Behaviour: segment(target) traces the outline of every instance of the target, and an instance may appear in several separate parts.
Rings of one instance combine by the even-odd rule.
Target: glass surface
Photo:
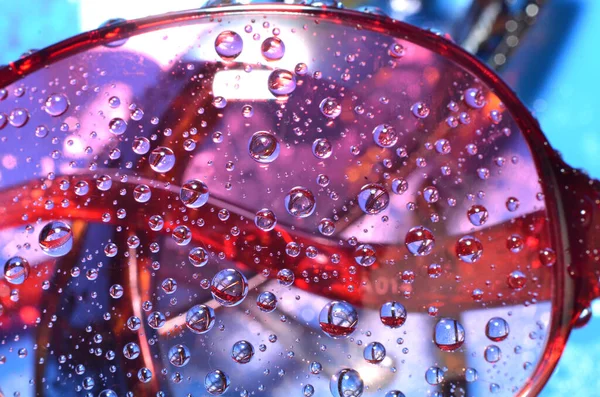
[[[367,19],[359,30],[351,18],[319,18],[290,14],[240,14],[186,20],[74,54],[7,87],[0,109],[7,119],[0,133],[2,237],[4,268],[0,354],[4,359],[0,380],[4,394],[54,394],[88,390],[95,396],[105,389],[140,395],[204,393],[206,375],[219,368],[232,382],[223,395],[309,393],[311,384],[318,396],[363,385],[366,397],[398,389],[407,395],[464,390],[470,395],[512,395],[524,385],[543,353],[551,314],[552,273],[538,253],[550,246],[548,220],[534,159],[519,126],[488,87],[448,59],[410,41],[376,30]],[[190,331],[185,314],[207,314],[192,307],[201,304],[215,309],[213,328],[200,335]],[[247,364],[236,362],[231,355],[248,357],[248,345],[235,343],[248,340],[255,352]],[[224,376],[214,372],[207,377],[214,391]],[[261,293],[273,292],[278,306],[268,314],[272,301]],[[405,323],[398,303],[407,310]]]

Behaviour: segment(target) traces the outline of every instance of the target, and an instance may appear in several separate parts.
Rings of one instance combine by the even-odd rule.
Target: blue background
[[[600,82],[598,70],[600,59],[600,0],[550,0],[539,16],[538,22],[501,73],[538,118],[547,137],[571,165],[585,169],[594,177],[600,177],[600,134],[598,130]],[[85,30],[93,29],[110,18],[132,18],[174,10],[199,7],[203,1],[173,0],[166,2],[112,0],[27,0],[23,2],[3,2],[0,17],[0,64],[8,63],[29,49],[41,48]],[[559,365],[541,396],[546,397],[572,395],[598,395],[600,380],[596,373],[597,361],[600,356],[600,301],[592,306],[593,316],[591,322],[584,328],[573,332]]]

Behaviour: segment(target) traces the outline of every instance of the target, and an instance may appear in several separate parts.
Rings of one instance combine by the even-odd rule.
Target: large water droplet
[[[186,326],[194,333],[199,334],[203,334],[211,330],[214,325],[215,321],[215,315],[214,311],[211,307],[204,305],[195,305],[188,310],[186,314]]]
[[[285,198],[285,208],[289,214],[297,218],[304,218],[312,215],[316,207],[316,201],[312,192],[304,187],[298,186],[291,189]]]
[[[358,321],[358,314],[352,305],[343,301],[332,301],[323,307],[319,315],[319,324],[322,330],[328,335],[334,338],[340,338],[347,337],[355,331]]]
[[[450,318],[442,318],[437,323],[434,329],[434,333],[433,340],[440,350],[450,352],[455,351],[461,347],[465,340],[465,332],[463,326],[455,320]]]
[[[405,244],[407,248],[413,255],[418,256],[423,256],[427,255],[431,253],[435,245],[435,237],[429,229],[422,226],[417,226],[410,229],[407,233],[405,239]]]
[[[261,45],[261,52],[264,58],[269,61],[275,61],[279,60],[284,56],[285,52],[285,44],[280,38],[276,37],[270,37],[265,39]]]
[[[296,87],[296,79],[293,73],[286,70],[279,69],[274,71],[269,75],[268,80],[268,88],[270,92],[274,95],[278,97],[286,97],[294,91]]]
[[[500,348],[498,346],[494,345],[490,345],[485,348],[484,353],[484,357],[487,362],[491,363],[495,363],[499,361],[502,357],[502,353]]]
[[[253,134],[248,143],[248,152],[254,160],[260,163],[271,163],[278,157],[280,149],[277,139],[270,133],[266,131],[260,131]]]
[[[46,224],[39,234],[39,244],[43,252],[52,257],[58,257],[66,255],[72,249],[73,243],[73,234],[71,228],[63,222],[59,221],[53,221]]]
[[[482,91],[475,88],[467,88],[464,93],[464,100],[467,105],[471,108],[476,109],[480,109],[486,104],[485,97]]]
[[[430,113],[430,109],[425,103],[421,102],[416,102],[418,103],[413,104],[411,108],[411,110],[414,116],[420,119],[423,119],[427,117]]]
[[[224,306],[235,306],[242,302],[247,295],[248,291],[248,283],[244,275],[234,269],[223,269],[214,276],[211,283],[211,293],[215,300]]]
[[[220,57],[225,60],[229,61],[233,60],[240,55],[243,49],[243,41],[241,36],[235,32],[231,31],[222,31],[217,37],[215,41],[215,50]]]
[[[519,270],[514,270],[508,275],[507,279],[507,283],[509,287],[515,290],[521,290],[526,285],[527,279],[527,278],[523,272]]]
[[[485,224],[488,218],[488,211],[484,206],[480,205],[472,205],[467,212],[468,220],[475,226],[481,226]]]
[[[166,147],[161,146],[154,149],[151,153],[148,160],[150,166],[154,171],[159,173],[163,173],[167,172],[172,169],[175,164],[175,157],[174,153],[171,149]]]
[[[117,135],[121,135],[126,131],[127,127],[127,122],[124,120],[120,118],[113,118],[109,123],[109,129],[113,134]]]
[[[181,344],[177,344],[169,349],[168,353],[168,357],[169,361],[173,366],[178,367],[182,367],[186,365],[190,360],[191,356],[190,350],[186,346]]]
[[[369,244],[361,244],[355,249],[354,254],[354,258],[356,263],[364,267],[368,267],[374,264],[376,260],[376,252],[374,248]]]
[[[318,138],[313,142],[312,149],[314,156],[320,159],[326,159],[331,156],[333,147],[329,140],[325,138]]]
[[[340,103],[336,99],[331,97],[327,97],[321,101],[319,107],[322,114],[326,117],[330,119],[334,119],[338,117],[342,111],[342,107]]]
[[[474,263],[478,261],[481,257],[483,253],[483,246],[481,242],[476,238],[472,236],[464,236],[457,241],[456,248],[456,253],[459,258],[464,262],[469,263]]]
[[[207,203],[209,198],[209,191],[207,185],[203,182],[197,179],[192,179],[187,181],[181,186],[180,193],[180,198],[182,202],[186,207],[191,208],[197,208],[201,207]]]
[[[444,378],[444,372],[441,368],[437,367],[429,367],[425,374],[425,379],[428,384],[433,385],[437,385],[443,382]]]
[[[173,228],[172,237],[176,244],[182,246],[188,245],[192,238],[192,233],[188,226],[183,225],[179,225],[174,230]]]
[[[54,117],[59,116],[63,114],[67,111],[69,107],[69,103],[68,99],[65,94],[59,93],[53,93],[47,97],[45,102],[44,109],[46,113]]]
[[[383,304],[380,309],[380,319],[383,324],[388,327],[393,328],[398,328],[402,326],[405,322],[407,317],[407,312],[404,306],[400,303],[394,301],[390,301]]]
[[[495,342],[499,342],[504,340],[508,337],[509,333],[509,326],[507,321],[502,318],[498,317],[493,317],[487,323],[485,332],[487,337],[491,340]]]
[[[277,305],[277,298],[272,292],[268,291],[263,291],[257,298],[256,302],[259,309],[264,312],[268,313],[272,312],[276,309]]]
[[[264,231],[269,231],[274,229],[277,223],[277,219],[273,211],[266,208],[264,208],[256,212],[254,221],[256,226],[260,229]]]
[[[141,350],[138,344],[134,342],[129,342],[124,346],[123,350],[123,354],[126,359],[133,360],[137,358],[140,354]]]
[[[147,153],[150,149],[150,143],[147,137],[135,137],[132,144],[132,149],[135,153],[139,155],[143,155]]]
[[[204,248],[200,247],[196,247],[191,249],[188,255],[188,258],[193,266],[197,267],[201,267],[205,266],[208,262],[208,254],[207,252]]]
[[[339,371],[331,377],[330,384],[330,391],[334,397],[358,397],[362,396],[364,388],[364,383],[359,373],[353,369],[346,368]]]
[[[363,355],[364,359],[368,362],[372,364],[376,364],[380,363],[385,359],[386,355],[386,350],[383,344],[376,342],[371,342],[364,348]]]
[[[386,148],[392,147],[397,144],[399,137],[394,127],[390,125],[386,124],[380,124],[374,128],[373,133],[373,137],[376,144],[381,147]]]
[[[251,360],[254,355],[254,349],[253,345],[249,342],[244,340],[240,340],[233,345],[231,353],[231,356],[234,361],[240,364],[245,364],[251,361]]]
[[[372,215],[377,214],[386,209],[389,204],[389,194],[382,185],[375,183],[370,183],[362,187],[357,197],[358,205],[365,214]]]
[[[29,276],[30,268],[29,262],[25,259],[19,256],[15,256],[6,261],[4,267],[4,276],[6,281],[11,284],[15,285],[19,285],[23,283]]]
[[[220,395],[224,393],[228,389],[230,385],[230,381],[228,376],[222,371],[217,369],[208,373],[205,377],[204,384],[205,388],[210,394],[215,395]]]
[[[144,184],[140,184],[136,186],[135,187],[133,191],[133,196],[135,200],[136,201],[140,203],[144,203],[149,201],[151,197],[151,191],[149,186]]]

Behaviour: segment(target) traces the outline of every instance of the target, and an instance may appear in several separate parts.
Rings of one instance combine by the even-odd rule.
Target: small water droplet
[[[65,223],[58,221],[53,221],[46,224],[39,234],[39,244],[43,252],[52,257],[58,257],[66,255],[67,253],[71,251],[73,244],[73,234],[71,228]]]
[[[380,124],[374,128],[373,132],[373,136],[375,143],[379,146],[383,148],[388,148],[392,147],[397,144],[399,137],[394,127],[390,125],[386,124]]]
[[[180,193],[180,198],[182,202],[186,207],[191,208],[197,208],[201,207],[207,203],[210,195],[207,185],[203,182],[197,179],[192,179],[187,181],[181,186]]]
[[[464,262],[469,263],[474,263],[478,261],[481,257],[483,253],[483,246],[481,242],[476,238],[472,236],[464,236],[457,241],[456,248],[456,253],[458,257]]]
[[[467,212],[467,216],[470,222],[475,226],[481,226],[485,224],[488,218],[488,211],[484,206],[480,205],[472,205]]]
[[[6,281],[11,284],[15,285],[19,285],[25,282],[29,275],[30,269],[29,262],[25,259],[19,256],[15,256],[6,261],[4,267],[4,276]]]
[[[214,325],[215,321],[215,315],[214,311],[211,307],[204,305],[195,305],[188,310],[186,314],[186,325],[193,333],[198,334],[203,334],[211,330]]]
[[[154,149],[151,153],[148,160],[150,166],[154,171],[159,173],[163,173],[167,172],[172,169],[175,164],[175,156],[173,152],[170,148],[160,146]]]
[[[434,329],[434,341],[440,350],[450,352],[458,350],[463,344],[465,340],[465,331],[462,325],[454,319],[448,318],[441,318],[437,323]]]
[[[418,103],[413,104],[411,108],[411,110],[414,116],[420,119],[423,119],[427,117],[430,113],[430,109],[425,103],[421,102],[416,102]]]
[[[435,245],[435,237],[432,232],[428,229],[422,226],[418,226],[410,229],[407,233],[405,239],[405,244],[407,248],[413,255],[418,256],[425,256],[431,253]]]
[[[264,209],[259,210],[255,215],[254,221],[256,226],[260,229],[264,231],[269,231],[274,229],[277,223],[277,219],[273,211],[266,208],[262,208]]]
[[[464,93],[464,100],[468,107],[475,109],[479,109],[486,105],[485,97],[482,91],[475,88],[468,88]]]
[[[495,342],[499,342],[504,340],[508,337],[509,333],[509,326],[507,321],[502,318],[498,317],[493,317],[487,323],[485,332],[487,337],[491,340]]]
[[[499,361],[501,359],[502,355],[501,350],[498,346],[494,345],[490,345],[485,348],[484,355],[485,360],[490,363],[495,363]]]
[[[56,117],[61,115],[65,113],[68,109],[70,104],[69,103],[67,96],[61,93],[53,93],[47,97],[45,102],[44,109],[50,116]]]
[[[136,185],[133,191],[133,196],[135,200],[136,201],[140,203],[144,203],[149,201],[151,197],[151,191],[148,185],[142,184]]]
[[[389,204],[389,194],[382,185],[375,183],[370,183],[363,186],[357,197],[358,205],[365,214],[372,215],[378,214],[387,208]]]
[[[279,143],[275,137],[270,133],[266,131],[260,131],[253,134],[248,143],[248,152],[255,161],[265,164],[273,162],[279,155],[280,148],[279,147]]]
[[[358,314],[352,305],[343,301],[332,301],[324,306],[319,315],[319,324],[321,328],[325,333],[333,338],[345,338],[355,331],[358,321]]]
[[[285,44],[280,38],[276,37],[271,37],[266,39],[265,39],[261,45],[261,52],[264,58],[268,61],[275,61],[279,60],[284,56],[285,52]]]
[[[227,307],[236,306],[244,300],[248,293],[248,283],[244,275],[234,269],[223,269],[214,276],[211,283],[211,294],[216,301],[222,305]]]
[[[173,366],[178,367],[182,367],[186,365],[190,360],[191,356],[190,350],[186,346],[181,344],[177,344],[169,349],[168,353],[168,357],[169,361]]]
[[[321,101],[319,107],[322,114],[326,117],[330,119],[334,119],[338,117],[341,113],[342,107],[335,98],[327,97]]]
[[[371,342],[364,348],[363,355],[364,359],[368,362],[372,364],[376,364],[380,363],[385,359],[386,355],[386,350],[383,344],[376,342]]]
[[[249,363],[255,354],[253,345],[249,342],[244,340],[240,340],[233,345],[231,353],[231,356],[234,361],[240,364],[244,364]]]
[[[217,37],[215,41],[215,50],[219,56],[223,59],[227,61],[231,61],[238,57],[241,53],[243,49],[243,41],[241,36],[235,32],[231,31],[222,31]]]
[[[273,293],[268,291],[263,291],[257,298],[256,302],[259,309],[264,312],[268,313],[272,312],[276,309],[277,305],[277,298]]]
[[[332,153],[332,145],[327,138],[317,138],[313,143],[312,147],[312,151],[314,156],[320,159],[326,159],[330,157]]]
[[[228,376],[222,371],[217,369],[208,373],[205,377],[204,382],[205,389],[212,395],[220,395],[224,393],[228,389],[230,385],[230,380]]]
[[[285,208],[289,214],[297,218],[304,218],[312,215],[316,207],[316,201],[312,192],[304,187],[298,186],[291,189],[285,198]]]

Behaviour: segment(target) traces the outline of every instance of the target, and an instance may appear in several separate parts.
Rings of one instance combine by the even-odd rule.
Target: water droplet
[[[156,172],[161,173],[167,172],[172,169],[175,164],[175,156],[172,150],[166,147],[161,146],[154,149],[149,156],[148,160],[151,168]]]
[[[504,340],[508,337],[509,333],[509,326],[506,320],[502,318],[498,317],[493,317],[487,323],[485,332],[487,337],[491,340],[495,342],[499,342]]]
[[[358,314],[352,305],[344,301],[332,301],[323,307],[319,315],[319,324],[322,330],[328,335],[334,338],[343,338],[348,336],[355,331],[358,321]]]
[[[483,253],[483,246],[481,242],[476,238],[472,236],[464,236],[457,241],[456,248],[456,253],[458,257],[464,262],[469,263],[474,263],[478,261],[481,257]]]
[[[312,192],[304,187],[298,186],[291,189],[285,198],[285,208],[289,214],[297,218],[304,218],[312,215],[316,207],[316,201]]]
[[[178,367],[182,367],[186,365],[190,361],[191,355],[190,350],[186,346],[181,344],[177,344],[169,349],[168,353],[168,357],[169,361],[173,366]]]
[[[366,244],[361,244],[355,249],[354,254],[354,258],[356,263],[361,266],[368,267],[374,264],[376,260],[376,252],[372,245]]]
[[[195,305],[188,310],[186,314],[186,325],[193,333],[198,334],[203,334],[211,330],[214,325],[215,321],[215,315],[214,311],[211,307],[204,305]]]
[[[392,391],[387,392],[384,397],[405,397],[405,394],[400,391],[396,390],[392,390]]]
[[[472,205],[467,212],[468,220],[475,226],[481,226],[485,224],[488,218],[488,211],[484,206],[480,205]]]
[[[235,32],[231,31],[222,31],[217,37],[215,41],[215,50],[219,56],[223,59],[227,61],[231,61],[238,57],[241,53],[243,49],[243,41],[241,36]]]
[[[423,189],[423,197],[427,203],[436,203],[439,199],[439,193],[436,187],[432,186],[428,186]]]
[[[373,132],[373,136],[375,143],[379,146],[383,148],[388,148],[392,147],[397,144],[399,137],[394,127],[390,125],[386,124],[380,124],[374,128]]]
[[[540,249],[539,256],[540,260],[543,265],[546,266],[553,266],[556,262],[556,258],[557,260],[556,254],[554,250],[550,248],[545,248],[541,250]]]
[[[282,269],[278,271],[277,275],[277,279],[280,285],[287,286],[291,286],[294,282],[295,278],[294,274],[291,270],[287,269]]]
[[[363,355],[364,359],[368,362],[372,364],[376,364],[380,363],[385,359],[386,355],[386,350],[383,344],[376,342],[371,342],[364,348]]]
[[[43,252],[52,257],[59,257],[65,255],[71,251],[73,244],[73,234],[71,228],[66,224],[60,221],[53,221],[46,224],[39,234],[39,244]]]
[[[519,253],[524,248],[525,244],[525,243],[522,237],[516,234],[513,234],[507,238],[507,247],[511,252],[515,253]]]
[[[428,368],[425,374],[425,379],[428,384],[433,385],[437,385],[443,382],[444,380],[444,372],[441,368],[437,367],[432,367]]]
[[[524,273],[519,270],[514,270],[508,275],[507,279],[507,283],[509,287],[515,290],[521,290],[525,285],[527,281],[527,279]]]
[[[164,225],[164,221],[163,218],[159,215],[153,215],[148,219],[148,224],[151,230],[156,231],[161,231]]]
[[[113,118],[109,123],[109,129],[112,133],[116,135],[120,135],[124,133],[126,130],[127,126],[127,122],[124,120],[120,118]]]
[[[108,175],[101,175],[101,176],[97,178],[96,183],[98,190],[103,191],[109,191],[112,186],[112,178]]]
[[[163,327],[166,322],[166,318],[164,314],[158,311],[154,311],[156,312],[153,312],[148,315],[147,322],[150,327],[154,329],[159,329]]]
[[[6,281],[11,284],[15,285],[19,285],[23,283],[28,278],[30,270],[29,262],[25,259],[19,256],[15,256],[6,261],[4,267],[4,276]]]
[[[330,391],[334,397],[358,397],[362,396],[364,388],[364,383],[359,373],[353,369],[346,368],[339,371],[331,377],[330,384]]]
[[[29,114],[27,110],[22,108],[18,108],[11,111],[8,117],[8,120],[11,125],[16,128],[19,128],[25,125],[29,119]]]
[[[403,46],[399,43],[394,43],[388,48],[388,53],[391,57],[396,58],[401,58],[405,55],[405,50]]]
[[[256,302],[259,309],[264,312],[268,313],[272,312],[276,309],[277,305],[277,298],[273,293],[268,291],[263,291],[257,298]]]
[[[248,283],[244,275],[234,269],[223,269],[214,276],[211,283],[211,294],[216,301],[222,305],[228,307],[235,306],[242,302],[247,295],[248,291]]]
[[[143,155],[147,153],[150,149],[150,143],[147,137],[135,137],[132,144],[132,149],[135,153],[139,155]]]
[[[99,28],[102,28],[110,26],[114,26],[115,27],[109,31],[111,32],[104,35],[105,38],[114,38],[116,34],[122,31],[120,27],[113,25],[118,25],[127,21],[122,18],[114,18],[108,20],[100,25]],[[121,46],[127,42],[127,38],[119,39],[104,43],[103,45],[110,48],[115,48]]]
[[[130,342],[125,345],[123,349],[123,353],[124,357],[130,360],[133,360],[140,356],[141,350],[138,344],[134,342]]]
[[[449,154],[451,151],[451,146],[449,141],[445,139],[440,139],[435,142],[435,148],[438,153],[443,154]]]
[[[208,373],[204,380],[204,384],[205,388],[210,394],[215,395],[220,395],[224,393],[228,389],[230,385],[230,381],[228,376],[222,371],[217,369]]]
[[[501,350],[498,346],[494,345],[490,345],[485,348],[484,355],[485,360],[490,363],[495,363],[499,361],[501,359],[502,355]]]
[[[313,142],[312,149],[314,156],[320,159],[326,159],[330,157],[332,153],[332,146],[328,139],[324,138],[318,138]]]
[[[188,245],[192,238],[192,233],[190,229],[186,226],[184,225],[179,225],[174,229],[172,233],[172,237],[176,244],[182,246]]]
[[[437,323],[434,329],[434,341],[440,350],[450,352],[455,351],[461,347],[465,340],[465,332],[463,326],[455,320],[450,318],[442,318]]]
[[[283,69],[279,69],[274,71],[269,75],[268,80],[268,87],[270,92],[274,95],[278,97],[286,97],[294,91],[296,87],[296,79],[293,73]]]
[[[266,39],[265,39],[261,45],[261,52],[264,58],[269,61],[275,61],[279,60],[284,56],[285,52],[285,44],[280,38],[276,37],[271,37]]]
[[[201,207],[207,203],[209,199],[209,191],[207,185],[203,182],[197,179],[192,179],[187,181],[181,186],[180,193],[180,198],[182,202],[186,207],[191,208],[197,208]]]
[[[479,109],[486,105],[485,97],[482,91],[475,88],[468,88],[464,93],[464,100],[468,107],[475,109]]]
[[[407,248],[413,255],[418,256],[425,256],[431,253],[435,245],[435,237],[429,229],[422,226],[417,226],[410,229],[407,233],[405,239],[405,244]]]
[[[54,93],[47,97],[45,102],[44,111],[51,116],[56,117],[61,115],[65,113],[68,109],[70,105],[68,99],[65,94],[59,93]]]
[[[342,108],[341,104],[334,98],[328,97],[321,101],[319,107],[322,114],[326,117],[330,119],[335,119],[341,114]]]
[[[506,207],[509,211],[513,212],[517,210],[519,208],[520,204],[519,200],[517,198],[513,197],[509,197],[506,202]]]
[[[200,247],[196,247],[191,249],[188,255],[188,258],[193,266],[197,267],[201,267],[205,266],[208,262],[208,254],[207,252],[204,248]]]
[[[251,361],[251,360],[254,355],[254,349],[253,345],[249,342],[244,340],[240,340],[233,345],[231,353],[231,356],[233,360],[240,364],[245,364]]]
[[[421,102],[416,102],[418,103],[413,104],[411,108],[411,110],[414,116],[420,119],[423,119],[427,117],[430,113],[430,109],[425,103]]]
[[[224,97],[218,96],[214,98],[212,102],[213,106],[218,109],[222,109],[226,107],[227,103],[227,101]]]
[[[103,389],[98,395],[98,397],[118,397],[117,393],[110,389]]]
[[[470,383],[474,382],[478,379],[478,375],[477,371],[473,368],[466,368],[465,371],[465,378],[466,382]]]
[[[329,218],[324,218],[319,221],[318,229],[321,234],[326,236],[330,236],[334,234],[336,227],[334,221]]]
[[[144,367],[139,370],[137,375],[139,380],[143,383],[147,383],[151,381],[152,377],[152,373],[151,370],[145,367]]]
[[[177,289],[177,283],[175,279],[168,277],[170,278],[166,278],[161,284],[161,287],[166,294],[173,294]]]
[[[144,203],[149,201],[151,197],[151,191],[148,185],[142,184],[136,185],[133,191],[133,196],[135,200],[136,201],[140,203]]]
[[[396,194],[400,195],[404,193],[408,190],[408,182],[403,178],[397,178],[392,181],[392,191]]]
[[[374,215],[379,213],[386,209],[389,204],[389,194],[382,185],[375,183],[370,183],[362,187],[357,197],[358,205],[365,214]]]
[[[273,162],[278,157],[280,149],[277,139],[270,133],[266,131],[260,131],[253,134],[248,143],[248,152],[253,159],[258,162],[264,164]]]

